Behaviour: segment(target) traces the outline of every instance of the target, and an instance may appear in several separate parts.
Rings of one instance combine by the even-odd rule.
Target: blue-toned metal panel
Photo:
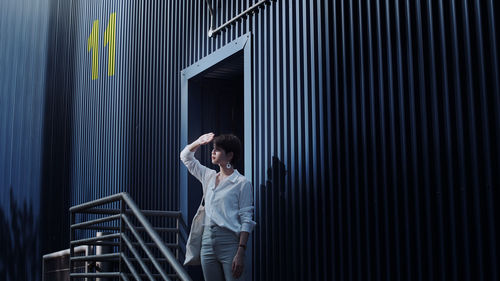
[[[44,89],[46,81],[45,66],[48,40],[47,36],[49,13],[48,1],[43,0],[29,1],[14,1],[9,0],[0,2],[0,173],[0,280],[37,280],[41,274],[40,267],[41,262],[40,215],[40,202],[42,175],[41,171],[43,138]]]
[[[0,29],[7,39],[2,41],[0,148],[2,210],[6,210],[8,186],[29,186],[30,193],[15,188],[16,199],[40,193],[41,220],[50,223],[42,232],[47,251],[55,251],[67,245],[68,221],[64,211],[73,205],[120,191],[129,191],[141,208],[179,210],[180,95],[181,71],[249,31],[252,35],[251,58],[252,117],[252,175],[248,175],[255,187],[256,220],[258,224],[253,235],[253,280],[498,280],[498,217],[500,153],[500,98],[498,64],[498,4],[491,0],[414,0],[342,0],[302,0],[274,1],[212,38],[208,38],[209,15],[205,0],[149,1],[52,0],[34,2],[2,2]],[[257,0],[215,1],[216,27],[250,6]],[[108,76],[111,37],[105,37],[112,13],[116,13],[115,74]],[[88,47],[94,21],[98,19],[98,79],[92,79],[92,50]],[[38,20],[28,21],[18,11],[28,11]],[[30,176],[25,178],[25,162]]]

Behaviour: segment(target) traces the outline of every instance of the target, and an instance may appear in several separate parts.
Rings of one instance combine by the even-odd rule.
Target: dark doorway
[[[234,55],[222,61],[206,71],[189,80],[189,88],[188,99],[189,109],[188,122],[189,126],[188,135],[188,140],[194,140],[200,135],[207,132],[214,132],[216,136],[221,134],[232,133],[239,137],[242,143],[242,152],[241,159],[235,164],[235,168],[244,175],[244,155],[243,151],[245,138],[244,133],[244,87],[243,64],[243,52],[239,52]],[[218,168],[211,164],[210,157],[212,146],[203,146],[198,157],[200,162],[210,168],[214,169]]]

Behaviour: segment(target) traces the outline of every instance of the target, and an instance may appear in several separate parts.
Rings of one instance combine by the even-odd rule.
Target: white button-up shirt
[[[189,150],[187,145],[181,153],[180,157],[190,173],[198,179],[202,184],[203,191],[205,195],[205,224],[214,224],[229,229],[238,234],[242,231],[251,232],[256,224],[252,219],[253,211],[253,188],[250,182],[235,169],[231,175],[224,179],[215,187],[217,172],[200,164],[198,160],[194,157],[194,153]]]

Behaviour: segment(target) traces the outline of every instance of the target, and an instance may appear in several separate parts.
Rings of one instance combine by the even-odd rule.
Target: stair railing
[[[181,216],[181,212],[168,211],[140,210],[127,193],[119,193],[110,196],[75,206],[70,208],[71,225],[70,234],[70,257],[69,261],[70,275],[70,280],[90,278],[116,278],[127,281],[131,275],[137,280],[142,280],[142,277],[147,277],[150,281],[161,280],[169,281],[173,279],[178,279],[182,281],[191,281],[190,277],[178,260],[179,256],[179,224]],[[102,262],[118,261],[118,268],[110,272],[88,272],[84,273],[74,272],[72,264],[83,261]],[[74,248],[80,245],[94,245],[118,247],[118,251],[86,256],[74,256]],[[154,228],[144,215],[176,218],[176,228]],[[101,236],[86,238],[75,240],[77,230],[91,231],[97,230],[109,232]],[[176,232],[176,244],[166,244],[156,232]],[[167,261],[175,273],[169,275],[159,263]],[[150,246],[154,246],[164,258],[156,258]],[[92,214],[107,216],[87,220],[83,219]],[[96,208],[96,207],[110,204],[120,208]],[[140,246],[147,258],[141,256],[135,246]],[[143,232],[152,243],[145,242],[139,231]],[[175,256],[167,246],[177,248]],[[132,219],[139,222],[142,226],[138,227],[132,223]],[[137,242],[133,242],[127,233],[131,233]],[[140,271],[134,264],[139,264]],[[125,267],[130,272],[125,273]],[[77,214],[80,219],[76,222]],[[154,267],[156,274],[151,271]],[[134,258],[129,257],[130,252]]]

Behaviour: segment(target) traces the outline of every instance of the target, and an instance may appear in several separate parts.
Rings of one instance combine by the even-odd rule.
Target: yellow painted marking
[[[113,76],[115,73],[115,61],[116,39],[116,12],[110,15],[110,17],[109,22],[104,34],[104,39],[105,41],[104,46],[107,46],[109,42],[108,53],[108,76]]]
[[[92,49],[92,80],[96,80],[98,77],[98,42],[99,24],[99,20],[94,20],[93,25],[91,33],[88,39],[88,51],[89,53]]]

